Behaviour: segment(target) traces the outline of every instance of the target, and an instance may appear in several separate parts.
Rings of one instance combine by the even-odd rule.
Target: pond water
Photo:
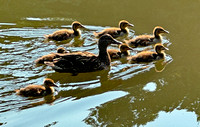
[[[199,66],[200,60],[198,57],[199,49],[200,21],[200,0],[191,1],[183,0],[174,1],[146,0],[137,1],[129,0],[124,1],[116,0],[105,1],[101,0],[69,0],[65,1],[57,0],[50,0],[46,1],[36,0],[28,1],[24,0],[6,1],[0,0],[0,61],[0,126],[13,127],[22,127],[31,126],[36,127],[43,126],[48,127],[75,126],[107,126],[111,127],[136,126],[155,127],[159,126],[166,127],[194,127],[199,126],[200,114],[200,91],[199,79],[200,71]],[[64,47],[70,51],[87,51],[98,54],[97,43],[98,39],[94,38],[93,32],[102,30],[105,28],[118,26],[118,21],[124,19],[135,25],[130,31],[129,35],[126,39],[133,38],[141,34],[151,34],[154,27],[160,25],[171,33],[164,35],[163,40],[164,45],[169,48],[165,61],[159,61],[146,64],[128,64],[121,60],[112,61],[110,70],[100,71],[88,73],[83,73],[73,76],[68,73],[59,73],[44,65],[40,66],[36,66],[33,61],[42,56],[56,51],[57,47]],[[52,78],[58,86],[54,95],[50,95],[40,98],[30,98],[18,96],[15,94],[14,90],[25,86],[29,84],[42,84],[44,78]],[[44,36],[60,29],[71,29],[71,23],[76,20],[79,21],[90,30],[84,30],[81,37],[61,42],[51,41],[45,41]],[[152,46],[142,48],[135,49],[141,51]],[[115,46],[109,46],[109,48],[118,48]],[[131,52],[132,56],[136,52]],[[124,41],[122,38],[118,40]]]

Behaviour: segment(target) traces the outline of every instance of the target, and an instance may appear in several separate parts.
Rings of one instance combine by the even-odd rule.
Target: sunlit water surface
[[[166,3],[168,6],[167,10],[163,5],[155,22],[156,16],[151,19],[151,13],[142,9],[138,11],[141,4],[145,7],[146,10],[150,9],[152,14],[158,11],[147,6],[154,3],[145,4],[136,2],[128,1],[122,4],[128,6],[123,11],[113,8],[114,12],[110,14],[107,13],[109,6],[99,1],[95,3],[91,1],[60,2],[52,0],[45,3],[33,2],[35,7],[30,14],[28,6],[33,3],[24,1],[24,12],[18,8],[23,5],[16,2],[3,2],[0,21],[0,120],[0,125],[5,126],[17,126],[21,127],[29,125],[34,126],[101,126],[146,126],[151,127],[160,126],[164,127],[173,126],[199,126],[199,88],[198,83],[199,79],[193,77],[200,74],[197,70],[197,59],[193,59],[195,62],[186,62],[191,60],[189,56],[195,56],[190,53],[197,54],[196,45],[190,45],[189,48],[194,52],[188,52],[187,36],[193,37],[193,34],[181,35],[179,31],[185,31],[193,28],[194,33],[198,33],[195,26],[188,28],[182,29],[181,22],[185,28],[184,21],[178,16],[180,12],[174,11],[170,13],[165,13],[177,4]],[[99,31],[112,26],[117,26],[120,19],[125,19],[136,26],[130,29],[130,35],[126,38],[118,38],[122,42],[126,39],[134,38],[139,34],[150,34],[155,25],[159,24],[171,32],[163,37],[163,44],[170,49],[167,53],[166,59],[145,64],[127,64],[124,59],[112,61],[110,70],[87,73],[83,73],[73,76],[68,73],[57,73],[49,67],[44,65],[35,65],[33,61],[42,56],[56,51],[57,47],[64,47],[71,52],[78,51],[87,51],[98,54],[97,41],[93,34],[94,31]],[[29,84],[42,84],[44,78],[52,78],[58,86],[54,95],[49,95],[42,98],[25,97],[17,96],[14,91]],[[75,20],[80,21],[88,30],[84,30],[81,37],[61,42],[51,41],[46,41],[43,35],[48,34],[60,29],[71,29],[71,23]],[[98,14],[102,14],[100,7],[105,7],[105,18],[100,18]],[[64,13],[66,3],[69,4],[69,11],[74,13]],[[152,45],[144,48],[135,48],[140,51],[146,50],[146,48],[152,49]],[[119,8],[118,1],[108,2]],[[190,21],[188,16],[193,14],[185,13],[186,17],[183,16],[184,19]],[[83,3],[87,6],[95,5],[90,9],[83,8]],[[54,6],[49,6],[54,4],[61,7],[55,10]],[[167,21],[172,14],[176,19],[171,18],[172,21]],[[144,21],[146,16],[149,18],[149,23]],[[186,6],[186,1],[178,10]],[[108,47],[117,49],[118,47],[113,45]],[[182,37],[186,37],[187,41],[182,41]],[[135,10],[130,6],[134,3]],[[45,7],[49,11],[43,11]],[[137,52],[131,52],[134,56]],[[73,11],[74,7],[79,9]],[[17,12],[15,16],[11,14]],[[194,20],[191,24],[196,24]],[[184,44],[180,48],[180,43]],[[160,2],[155,4],[161,5]]]

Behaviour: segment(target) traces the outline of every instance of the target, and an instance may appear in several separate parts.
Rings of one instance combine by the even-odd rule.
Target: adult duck
[[[111,60],[107,50],[108,45],[113,44],[120,44],[122,43],[118,41],[108,34],[101,36],[100,39],[98,41],[99,54],[97,55],[94,54],[89,52],[77,52],[65,54],[60,54],[59,57],[61,57],[53,60],[55,61],[51,62],[45,62],[47,65],[52,67],[55,71],[60,72],[68,72],[74,74],[74,75],[79,73],[86,72],[91,72],[105,69],[109,68]]]
[[[114,38],[115,38],[126,35],[129,33],[129,29],[126,27],[133,27],[134,25],[125,20],[121,20],[119,23],[119,28],[114,28],[116,27],[111,28],[107,28],[102,31],[98,33],[96,33],[94,32],[95,37],[99,38],[100,37],[103,35],[108,34],[109,34]]]
[[[22,88],[15,90],[18,95],[29,96],[43,96],[54,93],[54,91],[55,91],[53,87],[58,87],[53,83],[55,82],[51,79],[47,78],[44,80],[44,84],[42,85],[34,85],[34,84],[26,86],[25,88]]]
[[[121,50],[115,49],[109,49],[107,50],[112,60],[113,59],[119,59],[123,57],[129,56],[130,54],[131,53],[127,50],[134,50],[128,46],[128,45],[124,43],[120,45],[119,48]]]
[[[125,42],[131,47],[146,46],[153,44],[160,43],[162,41],[162,37],[161,34],[166,33],[168,34],[169,32],[163,28],[159,26],[156,26],[153,31],[153,35],[140,35],[133,39],[131,39]]]
[[[65,29],[56,31],[54,33],[47,35],[45,35],[46,39],[50,39],[58,41],[66,40],[70,38],[75,38],[73,37],[79,36],[81,35],[81,31],[78,29],[83,28],[85,28],[80,22],[76,21],[75,20],[72,24],[72,30]]]
[[[44,64],[44,61],[48,61],[52,62],[54,58],[55,59],[57,55],[56,53],[51,53],[47,55],[45,55],[43,56],[34,61],[36,64]],[[68,53],[69,52],[64,49],[66,48],[60,47],[58,48],[57,49],[57,53],[64,54],[64,53]]]
[[[127,59],[129,63],[133,63],[148,62],[152,62],[152,61],[161,59],[165,58],[165,52],[163,51],[168,50],[168,49],[161,44],[156,44],[154,47],[155,51],[143,51],[139,53],[134,56],[131,56],[127,58]]]

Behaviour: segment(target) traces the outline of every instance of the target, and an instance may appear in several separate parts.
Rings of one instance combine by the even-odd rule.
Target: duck
[[[127,45],[127,44],[124,43],[120,45],[119,48],[121,50],[115,49],[109,49],[107,50],[109,54],[111,59],[119,59],[123,57],[129,56],[130,54],[131,53],[127,50],[134,50],[132,48]]]
[[[130,63],[134,63],[147,62],[151,62],[155,60],[157,60],[164,59],[166,54],[165,53],[164,51],[169,49],[165,47],[164,46],[164,45],[160,43],[159,43],[155,45],[154,48],[155,51],[143,51],[133,56],[129,56],[127,59],[129,64]]]
[[[65,29],[61,30],[58,30],[51,34],[47,35],[45,35],[45,38],[48,39],[59,41],[66,40],[70,38],[75,38],[73,37],[79,36],[81,35],[81,31],[78,29],[84,28],[82,29],[86,29],[80,22],[76,21],[75,20],[72,24],[72,30]]]
[[[60,48],[57,48],[57,53],[50,53],[51,54],[45,55],[39,58],[34,61],[36,64],[44,64],[44,61],[53,61],[53,59],[55,59],[57,55],[58,52],[60,54],[70,53],[67,51],[66,50],[66,49],[62,47],[58,47]]]
[[[131,47],[135,48],[141,46],[146,46],[158,43],[161,43],[162,39],[162,38],[161,34],[166,33],[168,34],[170,32],[164,29],[164,28],[160,26],[156,26],[153,30],[153,35],[140,35],[133,39],[127,40],[124,41]]]
[[[51,67],[56,71],[59,72],[72,73],[73,75],[77,75],[78,73],[91,72],[100,70],[109,69],[111,61],[110,57],[107,51],[107,47],[111,44],[115,44],[119,45],[123,43],[121,42],[120,42],[113,38],[111,35],[107,34],[102,36],[101,36],[98,41],[98,44],[99,54],[97,55],[94,54],[89,52],[74,52],[66,54],[59,54],[59,58],[54,59],[53,62],[45,62],[45,64]]]
[[[59,87],[56,85],[55,84],[53,80],[49,78],[45,78],[44,81],[43,85],[37,85],[33,84],[29,85],[24,88],[22,88],[15,90],[16,94],[19,95],[28,96],[26,97],[31,96],[46,96],[46,95],[54,93],[55,89],[52,87]]]
[[[98,38],[102,36],[102,35],[109,34],[114,38],[120,37],[128,34],[129,33],[129,29],[126,27],[133,27],[134,25],[125,20],[121,20],[119,23],[119,28],[114,27],[112,28],[107,28],[102,31],[98,33],[94,32],[95,37]]]

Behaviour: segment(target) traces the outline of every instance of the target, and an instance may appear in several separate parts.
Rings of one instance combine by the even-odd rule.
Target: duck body
[[[44,63],[52,67],[55,71],[60,72],[65,72],[74,73],[72,74],[87,72],[91,72],[99,70],[107,69],[110,65],[110,57],[107,51],[107,46],[111,44],[122,44],[110,36],[108,34],[101,37],[98,42],[99,51],[99,55],[96,55],[92,53],[88,52],[77,52],[60,55],[59,54],[59,58],[56,59],[52,62],[46,62]]]
[[[45,79],[44,84],[44,86],[40,85],[34,85],[34,84],[26,86],[25,88],[21,88],[17,90],[15,90],[18,95],[29,96],[43,96],[54,93],[55,89],[54,91],[53,85],[55,87],[57,87],[54,83],[52,79],[47,79],[49,78]]]
[[[58,54],[62,54],[67,53],[69,52],[67,51],[62,47],[60,47],[57,49],[57,53],[51,53],[47,55],[45,55],[39,58],[34,61],[36,64],[44,64],[45,61],[49,61],[52,62],[54,58],[55,59],[57,55],[58,57]]]
[[[129,33],[129,29],[126,27],[130,26],[133,27],[134,25],[129,23],[129,22],[125,20],[121,20],[119,23],[119,28],[114,27],[112,28],[107,28],[102,31],[98,33],[96,33],[94,32],[95,37],[99,38],[100,37],[103,35],[108,34],[109,34],[114,38],[115,38],[126,35]]]
[[[48,39],[50,39],[58,41],[66,40],[72,38],[77,37],[75,36],[79,36],[81,35],[81,31],[78,29],[83,28],[85,28],[80,22],[76,21],[75,20],[72,24],[72,30],[65,29],[56,31],[54,33],[47,35],[44,36]]]
[[[123,57],[126,57],[130,55],[130,52],[127,50],[134,50],[131,48],[126,44],[121,44],[119,47],[120,50],[116,49],[109,49],[107,50],[109,54],[111,59],[119,59]]]
[[[155,51],[144,51],[139,53],[134,56],[131,56],[126,59],[130,62],[128,63],[134,63],[147,62],[151,62],[155,60],[163,59],[165,56],[164,50],[169,50],[161,44],[157,44],[156,46],[155,44]]]
[[[162,41],[162,37],[161,34],[164,33],[170,33],[163,28],[159,26],[158,26],[156,27],[155,27],[153,31],[153,35],[140,35],[133,39],[131,39],[125,42],[131,47],[134,47],[147,46],[154,44],[159,43]]]

